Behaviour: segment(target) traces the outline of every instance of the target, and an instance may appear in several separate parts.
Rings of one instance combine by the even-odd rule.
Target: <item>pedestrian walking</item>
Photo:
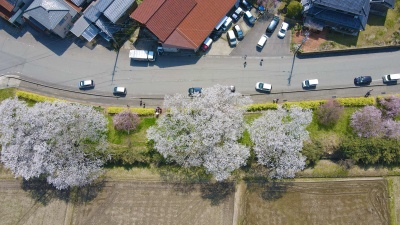
[[[365,95],[364,97],[369,97],[371,93],[373,90],[374,89],[370,89]]]
[[[143,108],[145,108],[145,103],[143,103]]]
[[[245,61],[246,60],[247,56],[246,54],[244,57]]]
[[[260,61],[260,65],[261,67],[263,63],[263,59],[261,59]]]
[[[279,99],[278,97],[276,100],[276,103],[278,103]]]
[[[247,66],[247,62],[245,60],[244,64],[244,68]]]
[[[141,99],[139,104],[140,104],[141,107],[142,105],[142,101]]]

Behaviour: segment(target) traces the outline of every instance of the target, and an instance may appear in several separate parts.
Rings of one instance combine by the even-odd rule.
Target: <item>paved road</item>
[[[85,79],[94,79],[97,87],[90,93],[99,93],[110,94],[113,86],[122,85],[128,88],[128,98],[141,97],[150,97],[162,98],[165,94],[186,93],[188,87],[195,86],[207,87],[216,84],[236,85],[238,91],[245,95],[258,94],[254,90],[255,83],[259,81],[270,82],[273,86],[273,93],[269,96],[261,95],[255,99],[259,99],[263,101],[282,92],[293,92],[302,91],[300,84],[303,79],[317,78],[321,81],[317,89],[347,87],[353,87],[353,77],[361,75],[372,75],[374,80],[373,85],[382,85],[381,78],[383,74],[400,72],[400,67],[397,62],[400,57],[400,52],[398,51],[330,57],[296,59],[290,87],[288,83],[288,78],[291,71],[293,56],[273,57],[264,57],[263,67],[259,65],[260,57],[247,57],[247,68],[243,67],[244,58],[227,56],[185,57],[161,56],[153,63],[138,62],[130,61],[128,57],[128,50],[122,50],[119,54],[98,45],[93,49],[89,49],[76,39],[61,40],[57,38],[45,37],[32,31],[21,34],[4,27],[0,32],[0,74],[20,74],[27,78],[34,79],[52,85],[59,85],[67,89],[76,90],[78,81]],[[382,92],[398,91],[397,86],[391,87],[381,86]],[[347,91],[338,88],[333,95],[341,96]],[[358,92],[351,95],[363,95],[365,90],[352,88]],[[302,93],[295,97],[306,97],[315,93]],[[115,71],[113,77],[114,65]]]

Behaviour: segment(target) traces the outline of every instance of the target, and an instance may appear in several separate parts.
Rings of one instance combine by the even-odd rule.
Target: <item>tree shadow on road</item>
[[[61,200],[66,202],[70,202],[74,204],[80,204],[89,202],[96,198],[97,196],[105,186],[105,181],[103,180],[94,181],[91,185],[89,185],[82,187],[70,188],[62,190],[58,190],[51,184],[47,183],[46,178],[39,177],[41,178],[33,178],[29,180],[25,180],[25,178],[21,184],[21,188],[28,193],[33,200],[45,206],[52,202],[54,200]]]

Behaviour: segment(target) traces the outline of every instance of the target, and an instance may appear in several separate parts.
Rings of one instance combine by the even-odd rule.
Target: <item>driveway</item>
[[[282,23],[282,19],[273,33],[269,35],[269,38],[263,49],[260,50],[256,48],[256,46],[261,36],[264,34],[267,27],[271,21],[274,15],[267,13],[259,17],[254,27],[249,30],[244,38],[231,53],[230,56],[241,56],[248,55],[246,56],[267,57],[278,57],[291,55],[290,50],[290,44],[291,32],[289,29],[285,38],[281,39],[276,36]]]

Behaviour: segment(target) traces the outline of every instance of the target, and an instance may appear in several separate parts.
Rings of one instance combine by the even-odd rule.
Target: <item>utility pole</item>
[[[293,59],[292,61],[292,65],[290,73],[288,80],[288,86],[292,85],[291,84],[291,80],[294,66],[295,59],[297,54],[303,45],[308,39],[309,35],[309,31],[305,31],[304,36],[304,37],[301,44],[300,45],[296,50],[294,53]]]

